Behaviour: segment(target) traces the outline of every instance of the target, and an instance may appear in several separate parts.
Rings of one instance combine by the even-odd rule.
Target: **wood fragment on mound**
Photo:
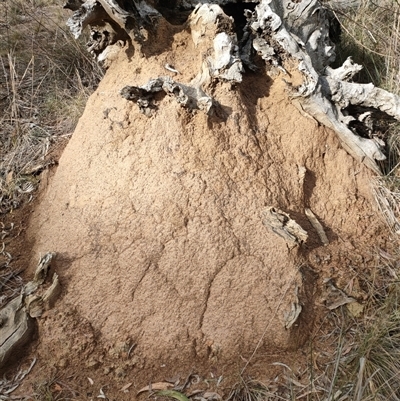
[[[188,84],[179,83],[168,77],[160,77],[151,80],[146,84],[139,87],[135,86],[125,86],[120,92],[125,99],[134,101],[138,104],[140,111],[149,116],[157,109],[154,102],[154,94],[162,91],[169,95],[174,96],[178,103],[184,107],[193,110],[203,110],[209,115],[214,114],[219,105],[217,101],[205,93],[203,87],[210,83],[214,78],[239,84],[242,80],[243,66],[240,58],[237,38],[233,26],[233,20],[228,17],[218,5],[203,4],[196,7],[189,18],[188,22],[195,47],[206,41],[210,47],[204,56],[204,60],[200,66],[198,75]],[[221,33],[222,26],[228,32]],[[172,72],[179,73],[173,68]],[[171,67],[165,67],[171,71]]]
[[[22,297],[20,296],[11,301],[4,307],[0,311],[0,368],[4,367],[6,363],[15,352],[27,344],[31,338],[34,330],[34,322],[27,312],[26,308],[23,305]]]
[[[157,110],[154,101],[154,96],[156,93],[163,92],[174,97],[178,103],[187,108],[204,110],[207,114],[211,113],[214,105],[212,98],[208,96],[199,88],[194,88],[177,82],[168,77],[159,77],[159,78],[151,80],[146,84],[140,87],[134,86],[125,86],[120,92],[122,97],[128,100],[135,101],[139,107],[140,111],[147,115],[151,115],[152,110]]]
[[[326,286],[326,290],[323,296],[324,300],[323,301],[324,305],[330,310],[338,309],[340,306],[346,305],[350,303],[356,302],[356,299],[352,297],[347,295],[344,291],[337,287],[333,280],[330,278],[326,278],[324,281]]]
[[[336,23],[333,13],[316,0],[304,0],[300,2],[285,0],[262,0],[251,10],[244,10],[245,26],[224,13],[223,8],[227,3],[238,3],[233,0],[214,0],[204,4],[198,1],[179,0],[168,5],[158,1],[144,1],[125,3],[109,0],[79,2],[70,0],[65,6],[75,11],[68,24],[76,38],[86,26],[90,26],[92,39],[88,49],[103,60],[101,53],[119,40],[128,41],[141,47],[152,41],[159,21],[164,18],[162,11],[168,8],[168,15],[187,15],[188,10],[193,10],[186,25],[191,29],[193,40],[196,45],[203,39],[210,26],[215,26],[213,42],[202,56],[204,61],[195,80],[190,83],[181,84],[199,91],[204,83],[209,83],[216,79],[240,83],[245,64],[250,70],[257,71],[256,57],[261,57],[270,68],[277,68],[290,76],[285,67],[289,62],[296,65],[303,78],[303,82],[296,86],[288,85],[293,104],[303,113],[307,113],[320,123],[335,131],[347,152],[376,172],[381,172],[376,161],[385,160],[384,143],[372,133],[369,137],[362,137],[363,130],[357,130],[351,122],[358,118],[349,112],[347,105],[357,105],[367,112],[378,110],[400,121],[400,97],[369,84],[360,84],[349,82],[362,67],[348,59],[340,68],[333,69],[328,66],[335,60],[334,45],[330,38],[330,25]],[[367,122],[359,119],[361,126]]]
[[[285,327],[287,330],[291,328],[297,321],[303,309],[298,297],[299,286],[296,286],[295,291],[294,297],[294,301],[291,304],[290,310],[286,312],[285,313],[284,315]]]
[[[267,207],[262,214],[263,219],[263,223],[268,229],[270,231],[278,235],[283,238],[287,242],[292,245],[300,245],[306,242],[308,237],[307,233],[297,222],[290,218],[288,214],[276,208],[272,207]]]
[[[305,208],[305,213],[311,224],[317,232],[323,245],[328,245],[329,241],[326,235],[324,228],[315,215],[309,208]]]
[[[10,358],[16,354],[32,339],[35,326],[34,318],[40,317],[44,311],[52,307],[61,290],[61,286],[58,279],[58,275],[54,273],[52,284],[46,289],[43,288],[48,275],[51,262],[55,255],[54,253],[46,253],[40,260],[33,279],[25,285],[20,295],[12,300],[4,307],[0,311],[0,369],[3,368]]]

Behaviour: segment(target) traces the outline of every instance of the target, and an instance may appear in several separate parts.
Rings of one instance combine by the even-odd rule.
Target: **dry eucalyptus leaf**
[[[129,383],[122,387],[120,391],[124,392],[128,392],[128,389],[132,386],[132,382]]]
[[[346,305],[346,306],[348,310],[353,317],[358,317],[363,313],[364,309],[364,305],[363,305],[358,302],[351,302]]]
[[[153,383],[149,385],[144,387],[137,392],[137,396],[138,395],[143,392],[147,391],[160,390],[167,390],[173,387],[174,385],[168,382],[156,382],[158,383]]]

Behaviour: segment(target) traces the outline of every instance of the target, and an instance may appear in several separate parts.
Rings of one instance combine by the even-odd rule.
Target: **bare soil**
[[[267,72],[245,73],[242,84],[215,82],[205,90],[223,106],[223,115],[209,117],[202,112],[184,110],[170,97],[159,98],[155,114],[149,117],[140,113],[138,107],[120,96],[119,91],[126,85],[142,85],[152,78],[167,76],[186,84],[198,73],[202,60],[187,31],[165,25],[159,33],[158,47],[141,50],[126,47],[117,55],[96,92],[92,95],[73,135],[52,173],[42,179],[41,194],[30,216],[25,244],[31,263],[27,276],[32,273],[40,254],[50,251],[58,254],[53,267],[60,276],[64,292],[55,307],[38,320],[38,339],[29,351],[39,359],[22,392],[29,392],[29,384],[56,373],[73,383],[80,399],[95,398],[102,386],[109,399],[131,400],[138,389],[152,382],[182,378],[195,371],[210,382],[223,375],[226,388],[235,381],[246,365],[246,373],[262,379],[273,379],[282,368],[270,366],[274,362],[288,363],[297,372],[307,364],[307,343],[319,329],[328,312],[322,303],[323,279],[330,277],[357,299],[362,299],[363,290],[357,279],[363,270],[376,264],[373,245],[385,246],[387,238],[371,193],[370,182],[372,173],[345,152],[334,134],[297,110],[290,102],[286,84],[292,77]],[[262,221],[262,213],[268,205],[286,212],[309,233],[308,242],[300,247],[289,246],[284,239],[267,230]],[[325,247],[305,215],[304,208],[313,210],[326,231],[330,244]],[[302,306],[300,317],[291,328],[284,328],[287,317],[295,303]],[[177,76],[163,67],[167,62],[181,73]],[[128,393],[120,391],[126,383],[132,383]]]

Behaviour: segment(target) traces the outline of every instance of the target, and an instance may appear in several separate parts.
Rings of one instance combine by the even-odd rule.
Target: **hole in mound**
[[[244,3],[229,3],[221,6],[225,14],[226,14],[234,19],[235,29],[237,36],[239,42],[243,36],[243,30],[247,22],[245,15],[245,10],[249,10],[253,12],[257,4],[258,3],[252,2]]]
[[[389,116],[385,113],[371,107],[364,107],[357,105],[350,105],[343,109],[344,114],[352,116],[356,119],[349,123],[349,128],[353,130],[358,135],[363,138],[370,138],[374,136],[384,140],[386,140],[386,133],[388,130],[389,126],[395,122],[394,118]]]
[[[160,0],[156,2],[155,7],[170,24],[175,25],[182,25],[186,22],[188,17],[192,11],[191,9],[187,10],[180,7],[177,0]]]

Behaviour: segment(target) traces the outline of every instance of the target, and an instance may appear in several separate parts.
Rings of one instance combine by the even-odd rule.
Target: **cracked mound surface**
[[[282,75],[271,79],[264,73],[245,75],[242,84],[216,83],[205,90],[223,106],[227,118],[208,117],[203,113],[184,110],[171,98],[164,96],[152,118],[141,114],[136,105],[121,98],[118,91],[126,85],[141,85],[158,76],[169,75],[186,84],[198,72],[201,60],[185,31],[169,38],[172,44],[168,51],[143,58],[137,51],[129,60],[122,51],[90,100],[74,134],[60,160],[58,169],[43,192],[42,198],[32,217],[29,234],[35,240],[34,253],[58,252],[56,265],[64,290],[55,310],[41,321],[39,353],[54,355],[54,361],[63,367],[86,360],[86,366],[98,366],[106,353],[122,342],[131,345],[135,361],[123,367],[125,373],[151,370],[156,377],[160,365],[173,372],[179,367],[226,363],[249,357],[260,340],[260,351],[293,349],[305,342],[314,318],[313,291],[307,291],[301,267],[308,266],[318,272],[319,264],[317,254],[321,248],[339,256],[331,263],[340,261],[362,242],[368,242],[375,232],[368,183],[370,173],[342,150],[335,135],[300,113],[289,101]],[[268,206],[278,207],[291,215],[309,234],[309,240],[302,250],[288,246],[284,239],[268,231],[262,222],[262,212]],[[325,249],[304,214],[304,207],[310,207],[325,227],[331,244]],[[303,306],[299,320],[289,329],[285,328],[288,315],[295,304]],[[171,63],[181,74],[176,76],[162,67]],[[357,238],[349,251],[348,238]]]

